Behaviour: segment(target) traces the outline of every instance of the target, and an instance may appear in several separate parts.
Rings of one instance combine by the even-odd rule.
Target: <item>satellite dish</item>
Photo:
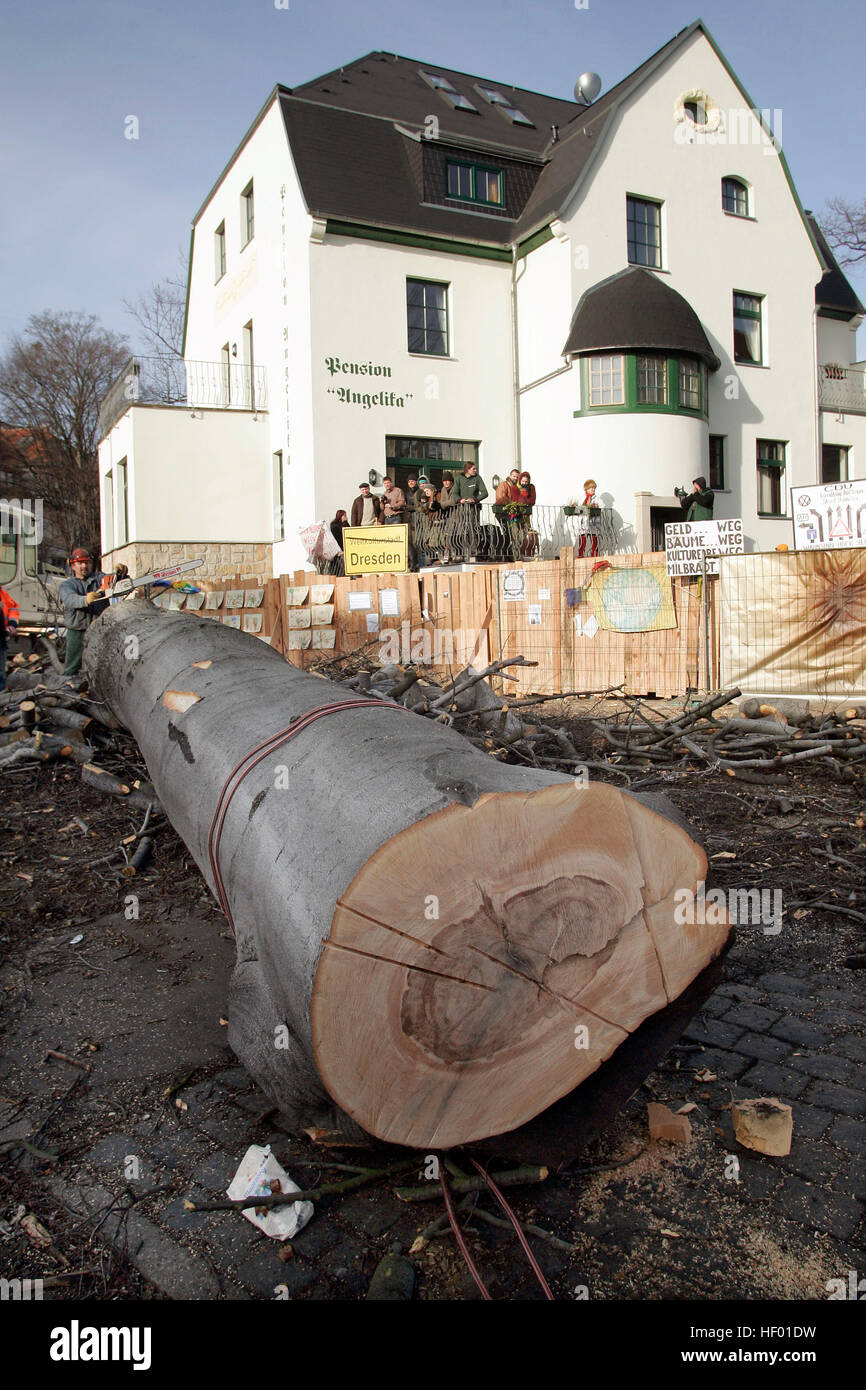
[[[584,72],[579,78],[574,88],[575,99],[579,104],[587,105],[594,101],[600,92],[602,83],[599,75],[593,72]]]

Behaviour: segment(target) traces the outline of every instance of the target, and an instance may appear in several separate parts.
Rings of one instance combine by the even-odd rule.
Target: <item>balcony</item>
[[[130,406],[137,404],[168,405],[192,408],[228,409],[246,411],[263,411],[268,409],[266,368],[260,366],[250,367],[244,362],[202,362],[167,356],[163,357],[131,357],[102,400],[99,415],[99,438],[104,438]]]
[[[845,367],[831,363],[820,365],[818,370],[819,400],[820,408],[842,413],[866,414],[866,372],[858,367]]]

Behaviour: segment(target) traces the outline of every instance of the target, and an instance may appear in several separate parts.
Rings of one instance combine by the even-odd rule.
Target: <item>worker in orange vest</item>
[[[18,605],[12,596],[4,589],[0,588],[0,691],[5,690],[6,680],[5,674],[8,637],[16,631],[19,623],[20,614]]]

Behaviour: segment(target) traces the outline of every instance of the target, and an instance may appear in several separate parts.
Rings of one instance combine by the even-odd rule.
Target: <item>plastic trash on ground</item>
[[[278,1179],[283,1194],[301,1191],[271,1154],[270,1146],[250,1145],[227,1191],[229,1199],[241,1199],[249,1196],[266,1197],[273,1195],[271,1183]],[[243,1211],[244,1216],[271,1238],[285,1240],[294,1237],[309,1221],[315,1212],[312,1202],[304,1201],[271,1209],[261,1216],[252,1208]]]

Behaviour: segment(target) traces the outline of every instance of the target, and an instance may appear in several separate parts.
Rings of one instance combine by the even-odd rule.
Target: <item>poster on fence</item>
[[[771,552],[748,555],[732,564],[723,559],[720,581],[721,688],[739,687],[744,694],[842,699],[866,695],[866,548],[846,551]]]
[[[671,582],[661,564],[637,568],[616,568],[609,566],[594,573],[586,589],[599,628],[625,633],[666,630],[677,627]],[[582,630],[588,631],[585,622]]]
[[[665,527],[666,570],[669,577],[686,577],[702,575],[704,562],[707,575],[719,575],[718,556],[722,554],[741,554],[744,550],[742,518],[723,520],[667,523]]]
[[[805,487],[791,487],[794,543],[795,550],[834,549],[866,546],[866,480],[855,480],[848,482],[828,483]]]

